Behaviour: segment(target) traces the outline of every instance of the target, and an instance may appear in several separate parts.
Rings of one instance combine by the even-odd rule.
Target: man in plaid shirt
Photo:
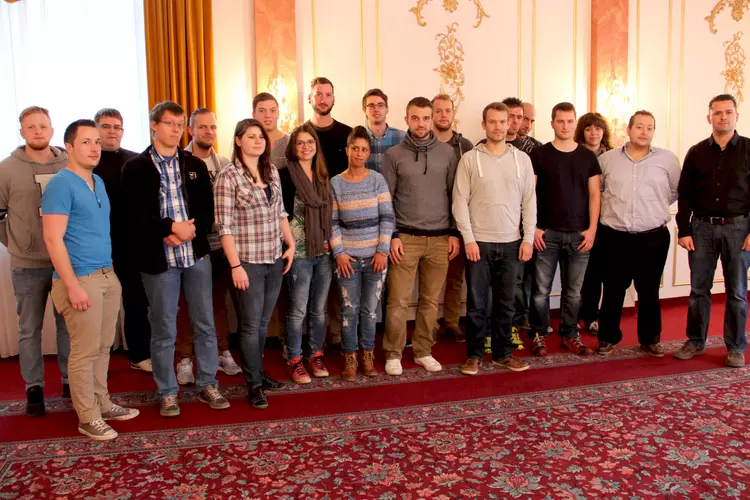
[[[375,88],[366,92],[362,100],[362,107],[367,119],[367,124],[366,128],[371,140],[371,153],[369,158],[366,163],[366,167],[377,172],[382,173],[382,165],[384,156],[387,150],[396,145],[400,144],[405,136],[405,132],[399,129],[390,127],[387,123],[386,119],[388,112],[388,97],[382,90]]]

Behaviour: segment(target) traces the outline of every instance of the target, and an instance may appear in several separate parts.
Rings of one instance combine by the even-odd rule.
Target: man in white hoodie
[[[489,330],[492,336],[492,364],[505,367],[514,371],[525,371],[529,366],[527,362],[512,356],[511,332],[518,265],[531,259],[533,250],[532,245],[536,222],[536,200],[534,174],[531,162],[527,155],[505,141],[509,117],[508,106],[499,102],[493,102],[484,108],[482,126],[486,133],[487,141],[463,156],[459,162],[454,186],[452,208],[455,221],[464,241],[466,257],[467,303],[467,350],[468,358],[461,368],[462,373],[473,376],[477,373],[484,357],[485,338]],[[493,297],[492,312],[493,329],[486,324],[485,308],[491,287]],[[523,240],[519,231],[523,222]]]

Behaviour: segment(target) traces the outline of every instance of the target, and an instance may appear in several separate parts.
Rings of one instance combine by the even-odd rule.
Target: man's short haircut
[[[711,99],[709,103],[709,111],[712,111],[712,107],[715,102],[719,102],[730,101],[733,103],[735,110],[737,109],[737,102],[734,96],[730,94],[720,94]]]
[[[124,123],[123,117],[119,111],[113,108],[103,108],[96,112],[94,119],[95,123],[98,125],[101,119],[101,118],[105,117],[114,118],[119,120],[121,124]]]
[[[628,124],[628,128],[632,128],[634,126],[636,117],[639,115],[646,116],[650,116],[654,121],[654,127],[656,123],[655,116],[650,111],[644,110],[637,110],[630,118]]]
[[[503,102],[492,102],[485,107],[482,113],[482,121],[486,123],[487,115],[490,110],[503,111],[508,115],[509,107]]]
[[[367,103],[367,98],[373,96],[380,97],[385,103],[386,107],[388,107],[388,98],[386,94],[382,90],[378,88],[374,88],[367,91],[364,95],[362,99],[362,106],[364,110]]]
[[[180,116],[185,115],[184,109],[177,103],[173,101],[168,100],[159,103],[154,106],[150,113],[149,119],[154,122],[159,123],[162,117],[165,112],[169,112],[175,115]]]
[[[97,128],[97,125],[95,121],[90,119],[80,119],[71,123],[66,129],[64,133],[64,143],[67,144],[73,145],[77,135],[78,129],[81,127],[88,127]]]
[[[331,86],[332,88],[332,94],[334,91],[334,86],[330,79],[329,79],[325,77],[315,77],[311,82],[310,86],[311,90],[317,85],[324,85],[326,84]]]
[[[558,111],[567,112],[573,112],[575,116],[576,112],[573,104],[569,102],[562,102],[557,104],[552,108],[551,117],[552,121],[554,121]]]
[[[278,108],[278,102],[276,98],[271,94],[267,92],[263,92],[256,95],[253,99],[252,105],[253,107],[253,113],[256,110],[258,103],[271,100],[275,102]]]
[[[521,101],[521,99],[514,97],[508,97],[504,99],[503,99],[502,103],[506,105],[508,109],[509,108],[523,107],[523,101]]]
[[[189,126],[194,126],[195,121],[198,116],[206,114],[213,114],[213,112],[209,109],[205,107],[201,107],[196,109],[191,113],[189,120]]]
[[[433,105],[431,101],[424,97],[416,97],[411,99],[408,103],[406,107],[406,114],[408,117],[410,107],[426,108],[433,109]]]
[[[49,111],[45,108],[37,106],[31,106],[26,108],[20,113],[19,118],[19,124],[21,124],[24,119],[29,115],[37,113],[41,113],[45,115],[49,118]]]
[[[438,94],[430,101],[433,106],[434,106],[435,101],[442,100],[446,100],[450,102],[451,102],[453,108],[455,108],[455,103],[454,105],[453,101],[449,95],[444,93],[440,93],[442,94]]]

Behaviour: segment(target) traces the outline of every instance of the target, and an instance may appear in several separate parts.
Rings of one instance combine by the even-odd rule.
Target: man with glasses
[[[366,163],[367,168],[382,173],[383,158],[387,150],[403,141],[405,134],[403,130],[391,127],[387,124],[386,119],[389,110],[388,103],[388,97],[382,90],[375,88],[367,91],[364,95],[362,101],[363,112],[365,113],[367,122],[365,126],[371,139],[371,153],[369,158]]]
[[[211,180],[205,163],[190,153],[178,148],[187,122],[181,105],[170,100],[156,105],[149,114],[153,143],[144,152],[127,162],[123,170],[122,186],[128,209],[131,238],[139,243],[133,248],[151,309],[152,323],[151,349],[154,375],[161,416],[176,417],[181,413],[177,402],[178,386],[174,366],[177,308],[182,284],[194,332],[199,399],[214,409],[226,409],[231,405],[219,391],[215,376],[218,364],[216,335],[212,305],[212,269],[208,236],[214,222],[214,206]]]
[[[127,352],[131,368],[151,373],[152,367],[150,356],[151,326],[149,318],[148,302],[139,271],[131,258],[130,245],[127,230],[127,213],[123,206],[120,183],[123,166],[130,159],[136,157],[137,153],[120,147],[124,132],[122,115],[117,109],[103,108],[96,113],[94,119],[100,134],[101,144],[101,159],[94,170],[95,174],[102,178],[111,205],[110,224],[110,231],[112,243],[112,257],[114,270],[121,284],[124,315],[124,332],[127,345]]]

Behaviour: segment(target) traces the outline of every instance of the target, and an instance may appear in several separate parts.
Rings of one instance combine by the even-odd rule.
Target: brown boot
[[[377,377],[378,373],[374,366],[374,350],[363,350],[362,355],[362,362],[363,374],[368,377]]]
[[[352,352],[350,353],[345,353],[345,366],[342,372],[342,376],[343,380],[350,382],[356,381],[356,374],[358,366],[356,352]]]

